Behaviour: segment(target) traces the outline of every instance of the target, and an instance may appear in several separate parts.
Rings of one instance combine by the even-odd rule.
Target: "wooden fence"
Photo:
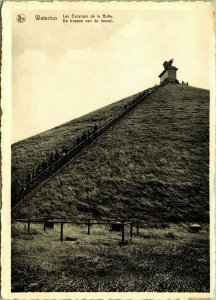
[[[31,218],[27,219],[12,219],[12,223],[20,222],[22,223],[26,223],[27,225],[27,231],[30,232],[31,228],[31,224],[36,223],[42,224],[43,226],[44,231],[46,231],[48,227],[48,223],[55,224],[60,224],[60,241],[63,242],[64,240],[64,224],[68,224],[85,225],[87,226],[87,234],[90,235],[91,233],[91,227],[97,225],[120,225],[121,229],[121,243],[124,244],[125,242],[125,226],[129,226],[130,228],[130,237],[132,240],[133,234],[133,229],[136,228],[136,236],[139,236],[139,228],[140,224],[139,220],[134,220],[112,219],[90,219],[78,218],[69,220],[67,219],[57,219],[37,218]]]

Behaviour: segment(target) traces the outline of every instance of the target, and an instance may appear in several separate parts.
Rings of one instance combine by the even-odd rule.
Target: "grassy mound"
[[[136,217],[148,221],[158,220],[171,222],[182,221],[208,221],[209,204],[208,183],[208,168],[209,158],[208,153],[209,131],[209,95],[208,91],[187,86],[169,84],[147,100],[133,112],[89,147],[66,168],[38,191],[33,197],[19,206],[13,214],[17,217],[30,217],[43,216],[49,213],[54,216],[59,217],[82,216],[91,213],[94,217],[109,216]],[[93,113],[16,144],[13,147],[13,171],[18,177],[25,173],[31,164],[42,157],[42,153],[65,145],[76,136],[79,131],[110,116],[129,100],[125,99]],[[29,163],[28,157],[32,157]]]

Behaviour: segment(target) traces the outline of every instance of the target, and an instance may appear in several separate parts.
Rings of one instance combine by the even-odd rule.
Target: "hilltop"
[[[138,107],[118,124],[85,149],[80,156],[36,192],[33,197],[20,205],[14,212],[14,217],[22,217],[45,216],[49,214],[55,217],[68,217],[91,215],[95,217],[110,216],[133,217],[139,218],[148,222],[155,220],[175,222],[180,221],[189,222],[194,221],[207,222],[209,210],[208,177],[209,149],[209,91],[179,84],[168,84]],[[20,178],[25,174],[48,153],[56,149],[60,149],[64,146],[68,147],[80,133],[97,123],[104,122],[135,97],[134,95],[75,120],[38,135],[12,145],[12,175]]]

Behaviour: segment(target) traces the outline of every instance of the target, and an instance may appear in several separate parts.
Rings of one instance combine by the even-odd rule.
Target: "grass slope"
[[[209,134],[208,130],[209,98],[208,91],[187,86],[169,84],[149,99],[116,126],[88,148],[66,168],[37,192],[32,198],[18,207],[14,213],[16,217],[42,216],[48,213],[57,217],[66,217],[89,214],[96,216],[106,216],[115,215],[127,217],[136,217],[150,221],[156,220],[173,221],[208,221],[209,202],[208,187],[208,148]],[[30,165],[28,156],[32,157],[31,161],[37,161],[42,152],[49,151],[50,147],[59,147],[69,142],[68,135],[72,140],[80,130],[86,128],[93,123],[106,118],[115,111],[128,99],[73,121],[37,136],[19,143],[13,146],[13,171],[17,174],[25,172]]]
[[[105,122],[110,118],[117,113],[129,102],[134,99],[137,94],[131,96],[100,109],[61,125],[54,128],[13,144],[11,149],[12,153],[12,181],[16,176],[22,183],[28,172],[32,172],[33,167],[38,165],[43,161],[46,156],[49,157],[50,153],[56,150],[61,151],[64,147],[68,148],[73,145],[77,137],[82,135],[83,132],[86,131],[96,124],[99,125]]]

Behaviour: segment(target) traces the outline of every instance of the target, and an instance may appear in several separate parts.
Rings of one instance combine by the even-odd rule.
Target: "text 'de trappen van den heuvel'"
[[[64,13],[60,19],[59,17],[52,15],[35,15],[35,20],[38,21],[60,21],[64,23],[99,23],[97,22],[106,23],[110,23],[114,22],[114,18],[113,15],[109,14],[101,13],[102,14],[95,13],[97,14],[87,14],[71,13],[73,14]]]

